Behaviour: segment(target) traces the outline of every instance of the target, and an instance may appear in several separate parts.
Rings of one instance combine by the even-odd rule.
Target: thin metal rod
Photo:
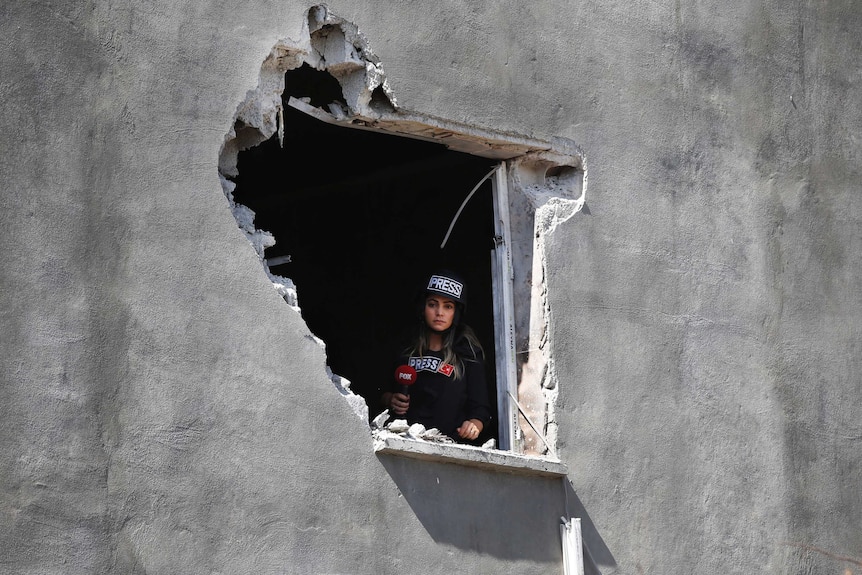
[[[543,435],[537,428],[531,420],[527,414],[525,410],[514,396],[509,391],[508,394],[532,429],[539,437],[545,445],[553,457],[558,458],[555,452]]]
[[[462,211],[473,195],[484,182],[495,173],[499,166],[495,166],[492,170],[487,173],[475,186],[465,199],[460,206],[451,222],[446,234],[440,246],[440,250],[444,248],[455,225]]]

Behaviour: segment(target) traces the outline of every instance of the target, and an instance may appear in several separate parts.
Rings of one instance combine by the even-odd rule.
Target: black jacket
[[[442,362],[442,352],[428,351],[423,357],[400,355],[397,365],[407,365],[416,369],[417,375],[416,382],[410,386],[410,406],[405,417],[409,423],[421,423],[427,428],[435,428],[456,440],[460,440],[456,430],[467,419],[479,419],[486,427],[491,419],[491,415],[485,378],[484,359],[481,353],[474,352],[463,338],[456,349],[462,363],[462,374],[460,378],[455,378],[454,367]],[[397,392],[401,389],[394,383],[391,391]]]

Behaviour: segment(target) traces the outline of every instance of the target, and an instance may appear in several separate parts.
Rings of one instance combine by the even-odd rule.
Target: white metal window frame
[[[505,161],[498,166],[492,181],[495,243],[491,256],[494,327],[495,335],[496,381],[498,417],[498,445],[501,450],[511,451],[518,436],[517,410],[512,398],[517,397],[517,381],[514,306],[514,282],[511,251],[511,239],[508,186],[506,165]]]

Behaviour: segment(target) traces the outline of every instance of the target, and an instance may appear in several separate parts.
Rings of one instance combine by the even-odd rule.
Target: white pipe
[[[584,566],[581,527],[581,518],[575,518],[567,519],[561,516],[560,534],[561,533],[563,557],[563,571],[564,575],[584,575]]]

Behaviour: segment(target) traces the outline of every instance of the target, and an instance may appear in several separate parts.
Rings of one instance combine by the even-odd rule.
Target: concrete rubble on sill
[[[405,437],[386,430],[375,430],[374,435],[374,449],[376,453],[405,457],[428,461],[433,461],[480,468],[513,474],[558,477],[566,476],[568,471],[564,463],[552,459],[521,455],[505,451],[452,443],[440,443]]]

